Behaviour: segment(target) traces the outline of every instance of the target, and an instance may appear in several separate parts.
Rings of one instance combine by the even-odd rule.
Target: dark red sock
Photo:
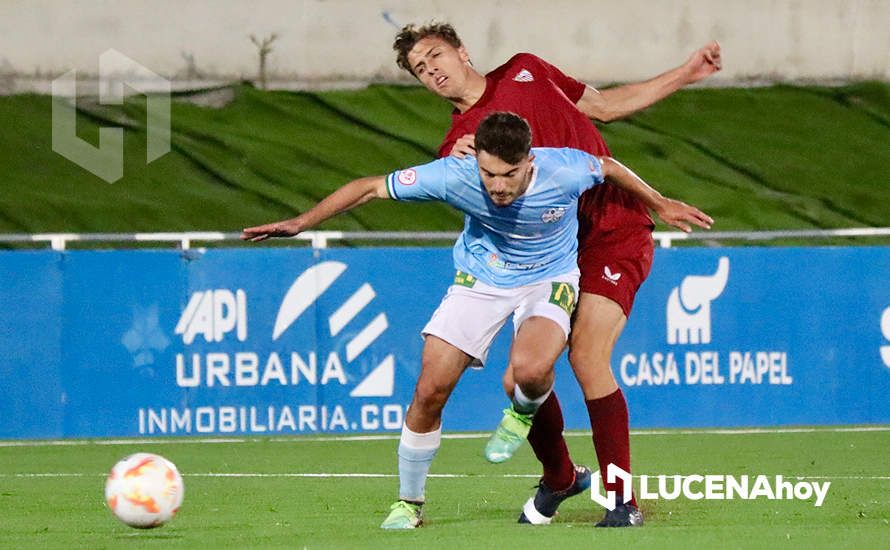
[[[553,490],[562,490],[568,488],[574,481],[574,466],[569,454],[565,440],[563,436],[564,422],[558,399],[554,390],[539,408],[533,417],[533,423],[527,438],[535,454],[543,467],[543,482]]]
[[[606,483],[606,475],[608,464],[612,463],[630,473],[629,416],[626,401],[621,388],[611,394],[601,398],[586,401],[592,432],[592,437],[604,486],[607,491],[611,490],[620,495],[622,490],[621,481]],[[629,503],[636,506],[635,495]]]

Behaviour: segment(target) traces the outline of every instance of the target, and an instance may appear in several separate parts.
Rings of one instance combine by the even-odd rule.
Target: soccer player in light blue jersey
[[[599,161],[595,157],[574,149],[543,148],[524,151],[516,164],[491,156],[478,165],[471,159],[446,158],[418,167],[391,173],[386,179],[386,190],[392,199],[407,201],[444,201],[466,214],[465,227],[454,246],[453,255],[456,270],[472,275],[484,284],[499,288],[515,288],[574,271],[577,267],[577,198],[587,189],[604,181]],[[519,175],[516,187],[498,183]],[[486,179],[497,183],[487,186],[480,185],[480,169]]]
[[[410,529],[421,525],[427,473],[441,441],[441,413],[452,391],[467,366],[484,364],[492,340],[512,313],[514,320],[514,338],[508,359],[514,373],[513,407],[531,416],[551,393],[554,381],[553,365],[565,347],[578,292],[577,241],[577,197],[595,185],[616,184],[634,194],[672,225],[687,222],[706,228],[712,220],[694,207],[664,197],[621,164],[610,157],[597,157],[575,149],[531,148],[531,132],[525,120],[513,113],[493,113],[478,126],[475,139],[477,158],[445,158],[417,167],[397,171],[385,176],[361,178],[343,186],[308,211],[292,219],[245,229],[241,238],[253,241],[296,235],[336,215],[373,199],[446,202],[466,214],[465,227],[454,247],[455,281],[421,334],[425,337],[421,371],[403,427],[398,451],[400,495],[381,527],[389,529]],[[568,490],[552,494],[554,512],[561,501],[590,487],[590,472],[585,467]],[[539,514],[531,501],[524,507],[524,514]],[[547,518],[532,517],[535,524]]]

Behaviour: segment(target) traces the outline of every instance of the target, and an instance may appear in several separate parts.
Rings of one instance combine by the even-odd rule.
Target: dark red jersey
[[[452,114],[452,125],[439,149],[439,157],[448,156],[457,139],[466,134],[473,134],[483,118],[492,112],[509,111],[520,115],[530,123],[534,147],[571,147],[596,155],[611,156],[602,136],[594,124],[575,105],[584,93],[585,84],[566,75],[554,66],[531,54],[521,53],[511,58],[508,62],[487,74],[485,91],[477,103],[464,113],[456,111]],[[600,185],[583,194],[579,205],[580,237],[583,246],[588,233],[635,225],[651,229],[653,223],[644,204],[614,185]]]

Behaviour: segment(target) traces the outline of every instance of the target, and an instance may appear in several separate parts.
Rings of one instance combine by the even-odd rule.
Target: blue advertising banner
[[[273,435],[391,431],[400,429],[419,372],[422,343],[419,333],[454,278],[449,248],[288,249],[253,248],[179,252],[166,250],[0,252],[0,438],[30,438],[234,434]],[[638,294],[633,313],[612,357],[613,370],[628,399],[633,427],[717,427],[890,422],[890,247],[852,248],[737,248],[657,250],[653,272]],[[495,341],[486,369],[467,371],[443,414],[445,430],[491,430],[507,403],[500,383],[512,333],[510,323]],[[585,406],[565,357],[557,363],[557,387],[569,430],[589,428]],[[609,272],[602,276],[620,286],[620,274]]]

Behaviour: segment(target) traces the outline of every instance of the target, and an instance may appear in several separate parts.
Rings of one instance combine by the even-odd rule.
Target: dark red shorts
[[[629,317],[636,293],[650,272],[654,253],[654,244],[650,227],[634,224],[606,231],[587,231],[579,245],[578,263],[581,272],[580,283],[580,291],[606,297],[618,303],[624,312]]]

